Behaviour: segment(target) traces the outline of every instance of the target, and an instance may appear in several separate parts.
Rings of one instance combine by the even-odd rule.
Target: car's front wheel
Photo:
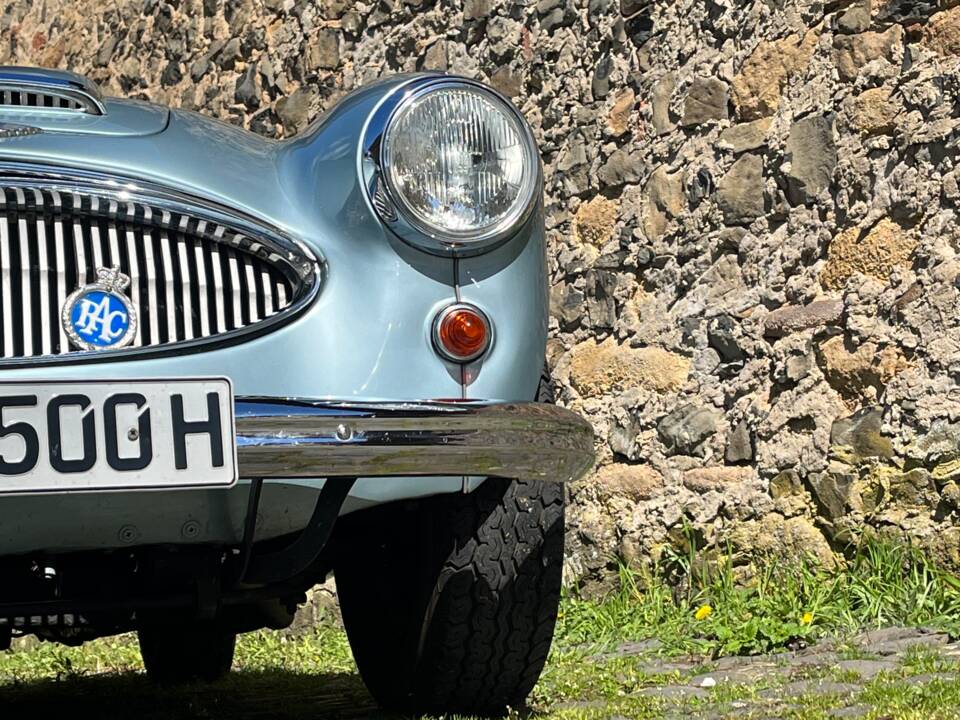
[[[211,623],[199,623],[189,622],[181,624],[147,624],[137,630],[142,659],[149,678],[163,684],[174,684],[201,681],[210,682],[218,679],[229,673],[235,649],[236,634],[228,632]]]
[[[344,623],[361,676],[378,702],[388,708],[417,712],[483,714],[521,705],[535,684],[547,658],[557,614],[563,556],[563,485],[490,479],[469,495],[447,495],[416,502],[389,505],[342,518],[335,573]]]

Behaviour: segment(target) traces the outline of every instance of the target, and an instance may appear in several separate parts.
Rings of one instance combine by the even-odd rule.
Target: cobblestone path
[[[936,697],[938,691],[960,689],[960,642],[951,643],[946,634],[914,629],[893,628],[867,632],[845,641],[828,640],[802,650],[763,656],[721,658],[717,660],[658,658],[654,642],[627,643],[614,650],[585,660],[609,669],[612,664],[624,698],[641,697],[657,700],[655,707],[636,705],[642,717],[721,719],[725,718],[869,718],[928,717],[911,706],[911,698]],[[619,718],[631,715],[630,705],[608,699],[566,700],[547,706],[550,713]],[[960,707],[939,706],[937,717],[960,718]],[[606,714],[619,706],[624,712]]]

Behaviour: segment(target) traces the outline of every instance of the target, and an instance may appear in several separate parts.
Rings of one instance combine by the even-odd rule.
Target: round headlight
[[[381,166],[389,195],[402,216],[417,230],[453,249],[487,245],[505,237],[514,230],[530,209],[539,183],[538,160],[534,144],[526,124],[512,105],[492,92],[471,84],[447,81],[413,92],[396,108],[386,128],[381,149]]]

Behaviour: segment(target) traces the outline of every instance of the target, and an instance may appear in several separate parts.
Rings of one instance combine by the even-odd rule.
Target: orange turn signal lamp
[[[465,363],[475,360],[484,354],[490,346],[492,338],[492,327],[486,314],[475,306],[465,303],[457,303],[442,309],[435,319],[433,329],[433,339],[436,350],[446,359],[459,363]]]

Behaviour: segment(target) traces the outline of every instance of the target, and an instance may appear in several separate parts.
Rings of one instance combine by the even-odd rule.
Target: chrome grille
[[[270,238],[233,227],[222,214],[210,220],[203,212],[166,201],[153,204],[126,191],[92,190],[61,182],[33,183],[0,177],[0,361],[112,354],[215,340],[264,326],[303,304],[315,288],[316,260]],[[137,335],[129,347],[118,350],[83,352],[71,346],[59,319],[66,297],[77,288],[96,281],[98,268],[118,266],[131,280],[128,295],[138,312]]]

